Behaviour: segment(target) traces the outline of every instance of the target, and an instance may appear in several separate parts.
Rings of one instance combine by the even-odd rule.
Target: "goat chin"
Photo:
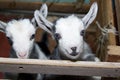
[[[40,74],[36,74],[22,73],[10,73],[6,72],[5,74],[4,72],[4,77],[5,79],[18,80],[29,80],[27,79],[32,80],[43,80],[44,75]],[[29,59],[44,59],[44,60],[48,59],[45,54],[45,52],[44,54],[36,43],[35,43],[31,52],[31,53],[35,53],[34,54],[30,54]],[[17,58],[15,51],[12,49],[11,48],[10,58]]]
[[[62,60],[69,60],[73,61],[71,60],[80,61],[92,61],[99,62],[100,61],[99,58],[96,57],[92,52],[92,51],[89,46],[85,41],[84,44],[83,53],[81,53],[78,57],[74,58],[76,57],[72,58],[68,56],[64,53],[63,54],[63,50],[62,52],[58,47],[59,46],[55,47],[55,48],[51,57],[51,59]]]
[[[53,75],[46,75],[45,80],[77,80],[75,79],[84,80],[101,80],[101,77],[99,76],[67,76]],[[92,52],[89,46],[85,41],[84,43],[84,50],[83,48],[84,53],[83,53],[79,56],[80,57],[75,60],[79,61],[81,60],[84,61],[92,61],[99,62],[100,61],[99,58],[95,57],[95,56]],[[61,53],[63,51],[60,51],[58,47],[56,47],[53,52],[52,59],[63,60],[67,60],[65,59],[70,60],[72,60],[68,57],[66,57],[64,53]],[[62,54],[62,56],[60,55]]]

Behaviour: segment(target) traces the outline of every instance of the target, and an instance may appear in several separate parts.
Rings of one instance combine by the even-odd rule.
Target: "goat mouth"
[[[26,59],[27,57],[27,53],[25,54],[19,55],[21,54],[18,55],[20,59]]]
[[[81,54],[79,52],[75,54],[77,55],[72,55],[67,51],[65,49],[65,52],[60,52],[60,58],[66,60],[74,61],[78,61],[80,57]]]
[[[70,53],[71,56],[76,56],[80,53],[74,52]]]
[[[69,55],[74,57],[78,56],[79,52],[75,52],[69,53],[66,49],[66,51]]]

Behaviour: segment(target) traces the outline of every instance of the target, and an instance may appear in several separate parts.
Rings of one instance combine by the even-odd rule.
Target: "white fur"
[[[43,4],[40,9],[41,10],[37,10],[40,15],[41,13],[43,17],[46,18],[48,13],[48,9],[46,4]],[[35,27],[36,25],[36,24],[35,20],[36,22],[35,18],[32,18],[31,22],[32,22]]]
[[[29,19],[13,20],[7,23],[5,23],[1,21],[0,22],[0,31],[6,33],[6,36],[10,38],[11,39],[13,43],[12,47],[16,53],[17,57],[20,58],[29,58],[30,53],[31,53],[34,42],[34,39],[30,40],[32,35],[34,35],[36,30],[36,25],[34,17],[32,20],[32,24],[31,21]],[[47,8],[46,4],[43,4],[41,8],[38,12],[43,16],[46,18],[47,16]]]
[[[55,26],[56,28],[56,32],[54,33],[59,33],[61,36],[62,37],[59,41],[59,48],[63,51],[64,51],[65,54],[73,53],[72,52],[71,48],[73,47],[77,47],[77,52],[81,52],[79,53],[83,52],[83,51],[79,49],[83,49],[83,45],[82,47],[83,43],[83,36],[80,35],[80,31],[84,30],[84,27],[82,21],[80,19],[73,15],[70,16],[66,18],[62,18],[57,21]],[[67,53],[66,51],[67,49]]]
[[[46,4],[44,4],[41,6],[40,13],[46,18],[48,13],[48,9]]]
[[[55,49],[54,52],[53,57],[55,57],[55,59],[60,59],[77,60],[94,61],[98,61],[100,60],[93,55],[95,54],[92,54],[91,50],[88,45],[87,45],[83,39],[83,35],[82,37],[81,32],[82,30],[86,30],[91,23],[92,23],[95,18],[97,14],[98,8],[96,1],[91,7],[88,13],[81,19],[74,15],[69,16],[65,18],[61,18],[56,21],[56,24],[52,23],[44,18],[44,16],[43,16],[36,10],[34,14],[35,18],[35,19],[37,22],[39,26],[40,27],[44,30],[51,34],[55,39],[55,36],[54,35],[59,33],[61,37],[58,41],[57,39],[58,45]],[[71,55],[72,51],[74,53],[76,53],[71,50],[72,47],[77,47],[76,51],[77,55]],[[98,79],[100,80],[100,76]],[[43,23],[45,24],[40,24]],[[96,80],[96,76],[95,79]]]
[[[30,54],[33,45],[34,39],[32,40],[30,40],[30,38],[34,33],[35,35],[35,31],[36,29],[35,28],[31,23],[29,19],[25,19],[21,20],[17,20],[19,21],[15,20],[11,21],[7,24],[6,31],[6,36],[10,38],[13,42],[13,45],[12,46],[16,52],[16,53],[19,59],[20,58],[28,58],[29,56],[29,52]],[[24,55],[23,56],[23,57],[20,56]]]
[[[95,18],[97,14],[98,8],[96,1],[95,3],[93,3],[88,13],[81,19],[76,16],[72,15],[68,17],[64,18],[61,18],[57,20],[55,25],[47,20],[37,11],[35,11],[34,15],[37,22],[39,26],[40,27],[54,36],[55,34],[55,33],[59,33],[61,35],[61,39],[58,40],[59,43],[58,46],[60,50],[63,54],[63,55],[68,57],[72,59],[72,58],[76,59],[74,58],[78,59],[76,58],[80,57],[81,54],[85,52],[82,51],[84,51],[83,49],[84,47],[84,43],[83,36],[81,36],[81,34],[82,30],[86,30],[91,23],[92,23]],[[73,56],[74,55],[69,55],[72,53],[72,49],[71,48],[73,47],[77,47],[76,52],[77,55]],[[56,29],[54,33],[52,32],[53,30],[52,31],[53,24],[55,28]],[[41,23],[44,23],[42,26]]]
[[[9,39],[13,42],[12,47],[10,54],[10,57],[13,58],[18,58],[16,57],[24,59],[25,58],[40,59],[47,59],[47,58],[43,52],[41,50],[35,42],[34,44],[34,36],[31,40],[31,36],[35,34],[37,28],[36,27],[36,23],[34,17],[31,22],[29,19],[13,20],[7,23],[0,21],[0,31],[5,33],[8,38],[11,38]],[[11,78],[13,80],[18,77],[18,74],[17,73],[13,74],[15,73],[7,73],[3,76],[5,76],[5,78],[9,78],[9,79]],[[45,3],[40,10],[40,14],[44,16],[46,18],[47,15],[44,15],[47,13],[47,9]],[[44,75],[39,74],[38,73],[37,80],[42,80],[43,76]]]
[[[89,11],[82,19],[82,20],[84,24],[85,29],[87,29],[89,26],[93,21],[96,17],[97,15],[98,10],[98,6],[96,2],[94,2],[91,7]]]

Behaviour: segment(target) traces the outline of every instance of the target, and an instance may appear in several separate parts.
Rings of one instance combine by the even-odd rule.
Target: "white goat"
[[[98,61],[100,60],[96,57],[94,55],[91,50],[87,44],[84,40],[83,37],[84,39],[84,33],[85,31],[93,21],[95,18],[97,14],[98,8],[98,6],[96,2],[94,3],[93,3],[88,13],[81,19],[74,15],[71,15],[65,18],[61,18],[59,19],[54,23],[50,22],[43,17],[39,12],[38,10],[35,11],[34,16],[39,26],[44,30],[51,34],[58,44],[57,43],[57,47],[56,47],[52,56],[53,59],[68,60],[75,60],[92,61]]]
[[[13,58],[17,58],[24,59],[28,58],[32,59],[30,58],[35,59],[46,59],[48,58],[44,55],[46,54],[42,52],[39,47],[34,41],[35,37],[35,34],[37,27],[33,26],[35,25],[35,20],[33,17],[32,22],[28,19],[14,20],[11,21],[7,23],[0,21],[0,31],[5,33],[9,40],[12,47],[10,54],[10,57]],[[45,3],[43,6],[42,4],[42,6],[39,12],[40,12],[40,14],[44,16],[46,18],[47,15],[45,15],[43,14],[47,14],[47,7]],[[7,73],[6,76],[6,78],[14,80],[15,79],[17,79],[18,74]],[[42,77],[43,76],[39,75],[40,78],[38,79],[42,79]],[[23,74],[20,74],[19,79],[20,77]],[[23,75],[25,75],[24,73]],[[30,75],[29,77],[31,77]]]
[[[52,35],[56,40],[58,44],[57,43],[57,48],[58,54],[54,53],[59,57],[59,59],[78,60],[84,60],[84,61],[88,60],[93,61],[97,61],[98,59],[92,54],[91,50],[87,44],[84,40],[83,37],[84,39],[84,33],[85,31],[93,21],[95,18],[97,14],[98,8],[96,1],[91,7],[88,13],[81,19],[74,15],[71,15],[65,18],[61,18],[56,21],[56,23],[52,23],[47,20],[40,14],[38,10],[35,11],[34,16],[39,26],[46,31]]]

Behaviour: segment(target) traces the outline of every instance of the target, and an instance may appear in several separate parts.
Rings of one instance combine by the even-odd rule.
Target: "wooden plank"
[[[114,22],[113,11],[112,4],[112,0],[97,0],[99,9],[98,8],[99,12],[98,10],[98,15],[96,20],[99,22],[102,27],[103,27],[109,24],[110,22],[112,26],[113,25],[114,27]],[[116,36],[114,34],[110,33],[108,36],[108,40],[109,40],[108,44],[111,45],[116,45]],[[99,52],[99,54],[103,54],[100,56],[104,57],[100,60],[105,61],[106,61],[107,53],[107,45],[107,44],[103,46],[105,46],[104,51],[104,53]],[[99,28],[98,28],[97,32],[98,38],[100,36],[101,32]],[[103,55],[105,56],[102,56]]]
[[[106,60],[110,62],[120,62],[120,46],[115,46],[111,45],[109,46],[108,47],[108,52],[107,59]]]
[[[108,51],[109,49],[108,54],[113,55],[115,55],[120,56],[120,46],[119,46],[112,45],[108,46]]]
[[[40,8],[42,4],[42,2],[21,2],[13,0],[0,0],[0,9],[4,10],[8,9],[9,10],[32,10],[33,11],[37,9],[41,9]],[[76,9],[75,5],[76,7],[76,4],[68,3],[47,3],[48,7],[49,7],[49,11],[52,12],[58,12],[73,13],[84,13],[88,12],[90,5],[86,4],[83,4],[78,11],[78,9]]]
[[[119,11],[120,7],[120,0],[115,0],[115,2],[116,14],[117,18],[116,16],[117,20],[117,25],[119,36],[119,44],[120,42],[120,9]]]
[[[113,11],[112,4],[112,0],[97,0],[99,5],[98,17],[97,20],[99,21],[101,26],[105,26],[109,24],[108,23],[112,22],[111,23],[114,27],[114,22]],[[109,36],[109,44],[112,45],[116,45],[116,40],[115,35],[110,33]],[[107,4],[107,5],[106,6],[106,4]]]
[[[120,76],[120,63],[106,62],[86,62],[80,61],[74,62],[68,61],[52,60],[45,60],[29,59],[18,59],[4,58],[0,58],[0,71],[3,72],[13,72],[32,73],[36,73],[51,74],[68,75],[78,75],[91,76],[95,75],[93,76],[100,76],[113,77]]]

